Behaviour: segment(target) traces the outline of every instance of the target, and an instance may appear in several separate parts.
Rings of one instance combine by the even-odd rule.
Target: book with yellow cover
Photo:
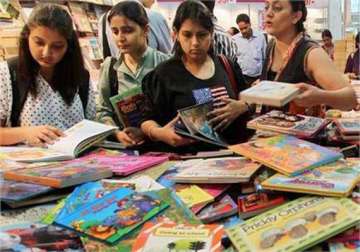
[[[253,218],[226,230],[234,246],[240,251],[245,252],[260,251],[264,252],[297,251],[304,251],[309,248],[354,226],[360,221],[360,206],[347,198],[311,197],[302,197]]]
[[[301,175],[294,177],[289,177],[279,174],[274,175],[263,182],[261,184],[264,189],[277,190],[282,191],[297,192],[329,196],[336,196],[341,197],[348,196],[357,183],[360,179],[360,158],[352,158],[345,160],[342,159],[327,165],[322,166],[308,171]]]
[[[201,225],[179,224],[174,222],[164,221],[159,223],[153,223],[149,222],[145,224],[141,232],[133,245],[132,252],[141,252],[164,251],[182,251],[207,251],[218,252],[222,251],[221,243],[221,239],[224,233],[223,225]]]
[[[181,199],[189,208],[195,205],[202,203],[208,203],[214,201],[214,197],[196,185],[187,185],[177,184],[176,183],[175,188],[176,193]]]
[[[335,161],[342,157],[342,154],[313,143],[308,142],[289,135],[279,135],[272,137],[230,146],[229,149],[248,158],[255,160],[283,174],[290,176],[294,176],[302,173],[306,170],[312,169],[316,167],[330,163]]]

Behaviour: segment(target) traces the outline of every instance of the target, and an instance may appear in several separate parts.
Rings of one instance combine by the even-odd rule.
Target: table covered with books
[[[105,142],[84,152],[79,146],[73,147],[72,155],[60,155],[58,150],[22,146],[16,147],[0,147],[1,186],[0,251],[187,251],[358,251],[360,247],[360,203],[359,112],[329,111],[325,119],[296,115],[289,115],[274,110],[249,122],[248,127],[258,131],[249,142],[228,146],[218,151],[193,153],[186,155],[157,152],[142,152],[125,149],[116,149],[118,145]],[[82,148],[94,142],[89,140]]]

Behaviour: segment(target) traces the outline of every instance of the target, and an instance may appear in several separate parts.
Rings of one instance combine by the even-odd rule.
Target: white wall
[[[314,39],[321,40],[321,30],[326,29],[330,29],[335,40],[343,38],[344,33],[343,28],[342,0],[313,0],[308,7],[308,20],[305,25]],[[238,14],[245,13],[249,15],[254,28],[258,30],[261,22],[261,13],[264,8],[264,3],[225,3],[227,4],[216,3],[214,13],[218,20],[219,25],[223,26],[226,30],[232,26],[238,27],[237,26],[235,21]],[[172,22],[177,8],[180,2],[158,2],[152,7],[162,13],[166,18],[171,28]]]

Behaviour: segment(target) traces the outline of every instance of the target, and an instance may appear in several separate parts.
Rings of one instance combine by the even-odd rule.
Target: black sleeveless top
[[[308,77],[305,71],[305,61],[308,53],[312,48],[319,47],[318,43],[310,39],[308,36],[304,35],[296,44],[291,56],[289,60],[276,81],[290,83],[298,83],[302,82],[310,84],[314,84],[314,81]],[[266,52],[266,56],[260,80],[269,80],[274,81],[278,73],[271,70],[270,62],[275,46],[275,40],[271,40],[268,45]],[[281,108],[273,108],[269,106],[264,106],[261,110],[261,114],[265,113],[273,109],[279,109],[285,112],[290,112],[295,114],[299,113],[302,114],[315,115],[319,113],[317,108],[309,109],[305,113],[305,109],[289,103]]]
[[[314,80],[309,79],[305,72],[305,61],[309,50],[315,47],[319,47],[318,43],[310,39],[308,36],[304,35],[298,42],[287,64],[282,71],[279,77],[276,81],[291,83],[296,83],[303,82],[311,84]],[[260,79],[261,80],[274,80],[275,77],[273,72],[271,71],[270,60],[271,56],[273,53],[275,46],[275,40],[271,40],[268,45],[266,52],[266,56],[265,58],[264,65]]]

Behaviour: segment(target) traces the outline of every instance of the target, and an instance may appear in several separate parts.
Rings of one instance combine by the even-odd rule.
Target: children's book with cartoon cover
[[[118,181],[111,181],[102,180],[94,182],[89,182],[76,187],[74,191],[68,196],[63,207],[55,219],[61,219],[71,214],[80,208],[96,200],[101,198],[105,195],[120,188],[127,188],[135,190],[135,184],[126,182]]]
[[[330,121],[328,120],[316,117],[300,115],[293,115],[285,113],[283,111],[273,110],[269,112],[252,120],[247,123],[247,127],[252,129],[261,130],[266,130],[281,133],[287,134],[294,135],[301,138],[310,138],[317,134],[320,130],[326,126]]]
[[[167,203],[159,199],[156,194],[151,192],[141,193],[137,193],[130,189],[126,188],[121,188],[110,193],[95,201],[93,201],[86,205],[78,209],[73,213],[61,219],[56,219],[55,223],[62,226],[72,229],[102,241],[112,244],[120,239],[148,220],[156,215],[169,206]]]
[[[130,179],[140,176],[144,176],[142,175],[148,176],[155,180],[159,179],[168,169],[177,163],[177,161],[165,161],[165,162],[151,167],[141,171],[139,171],[129,175],[125,178]]]
[[[330,252],[356,252],[360,251],[360,226],[358,226],[344,232],[344,233],[338,235],[328,240],[328,244],[329,246]]]
[[[360,206],[347,198],[315,197],[302,197],[259,215],[226,230],[234,246],[240,251],[260,251],[264,252],[287,251],[303,251],[358,224],[360,220]]]
[[[84,249],[78,235],[72,231],[53,225],[47,225],[36,223],[25,222],[12,225],[2,226],[0,228],[0,235],[1,239],[0,250],[5,252],[6,251],[18,252],[31,251],[77,251],[82,252]]]
[[[175,182],[173,179],[174,176],[181,171],[186,169],[195,165],[201,161],[201,159],[195,159],[193,160],[179,161],[174,164],[168,168],[168,170],[161,175],[157,180],[160,184],[167,188],[171,188],[174,187],[175,183]]]
[[[169,207],[161,213],[150,220],[149,221],[153,223],[157,223],[164,220],[168,221],[172,221],[178,223],[201,224],[201,223],[197,218],[188,208],[176,194],[174,191],[167,189],[163,189],[156,192],[156,194],[160,199],[169,204]],[[111,246],[102,242],[97,241],[88,237],[81,237],[84,246],[87,252],[96,252],[100,251],[115,252],[121,251],[122,252],[130,252],[135,241],[141,229],[140,225],[139,227],[135,229],[119,242]]]
[[[210,194],[203,190],[198,186],[196,185],[180,184],[176,184],[174,188],[176,192],[176,193],[184,202],[189,208],[199,204],[203,204],[208,203],[214,201],[214,197]]]
[[[278,206],[286,202],[286,200],[284,196],[266,192],[257,192],[246,195],[238,196],[238,206],[239,214],[238,212],[239,217],[243,219],[247,219],[269,210]]]
[[[356,184],[360,179],[360,158],[350,158],[345,160],[342,159],[337,161],[305,172],[304,174],[293,177],[289,177],[279,174],[273,176],[261,183],[262,187],[265,189],[294,192],[313,194],[328,196],[346,197],[351,193]]]
[[[139,124],[143,118],[143,114],[145,106],[145,98],[142,92],[141,85],[130,89],[122,93],[112,97],[110,97],[110,101],[112,105],[117,116],[118,121],[122,124],[123,127],[139,127]]]
[[[358,118],[338,118],[340,119],[335,119],[334,121],[339,131],[342,135],[360,135],[360,123]]]
[[[215,200],[219,198],[231,185],[229,184],[199,184],[198,186],[203,190],[212,196]],[[194,214],[198,214],[203,208],[207,206],[208,203],[200,203],[191,207],[190,209]]]
[[[217,133],[209,123],[208,113],[212,111],[212,102],[207,102],[209,103],[204,103],[195,105],[178,110],[180,117],[178,121],[175,125],[175,132],[181,135],[203,141],[212,144],[224,147],[228,145],[224,139]]]
[[[224,233],[223,225],[200,225],[178,224],[174,222],[164,222],[166,221],[158,223],[146,223],[133,245],[132,252],[168,251],[174,250],[175,251],[209,251],[218,252],[222,251],[221,244],[221,239]]]
[[[224,197],[215,202],[210,204],[200,211],[200,213],[196,216],[204,223],[210,223],[222,218],[227,217],[233,215],[237,213],[237,205],[232,199],[229,195],[225,195]]]
[[[293,99],[300,93],[300,89],[293,84],[274,81],[261,81],[260,83],[245,90],[240,93],[240,97],[242,101],[252,104],[254,103],[257,104],[273,106],[277,107],[281,107],[285,105]]]
[[[72,161],[67,161],[54,163],[50,163],[46,165],[42,165],[38,167],[35,166],[26,168],[7,171],[3,174],[5,179],[26,182],[49,186],[57,188],[61,188],[83,183],[94,180],[110,177],[112,176],[111,170],[104,166],[92,161],[70,160]]]
[[[145,155],[141,156],[122,156],[114,158],[109,162],[109,165],[114,174],[121,176],[126,176],[135,172],[144,170],[151,167],[162,163],[168,160],[168,157],[164,156],[148,156]],[[101,163],[105,164],[105,161]]]
[[[9,159],[21,162],[37,162],[56,161],[72,159],[76,157],[82,152],[94,144],[104,139],[115,131],[116,127],[111,126],[88,120],[83,120],[70,128],[64,131],[64,137],[60,137],[55,143],[47,146],[47,148],[25,147],[0,147],[0,152],[3,153],[5,152]]]
[[[164,187],[159,184],[154,180],[147,176],[142,176],[129,180],[104,179],[99,181],[94,182],[90,182],[77,187],[69,196],[66,201],[65,205],[61,211],[56,218],[60,219],[70,214],[75,211],[79,208],[93,201],[98,199],[111,192],[120,188],[129,188],[137,192],[141,192],[157,190],[164,189]]]
[[[248,182],[253,174],[256,172],[261,165],[250,160],[242,157],[230,157],[226,158],[221,158],[205,159],[201,161],[197,164],[176,174],[173,178],[176,182],[185,183],[233,183]]]
[[[44,194],[54,189],[50,188],[52,187],[40,185],[28,183],[26,183],[0,179],[0,200],[3,201],[19,201],[32,198],[42,194]]]
[[[316,144],[287,135],[280,135],[272,137],[230,146],[229,149],[250,159],[255,160],[279,172],[288,176],[294,176],[302,173],[306,170],[310,169],[333,162],[342,157],[342,154]]]

